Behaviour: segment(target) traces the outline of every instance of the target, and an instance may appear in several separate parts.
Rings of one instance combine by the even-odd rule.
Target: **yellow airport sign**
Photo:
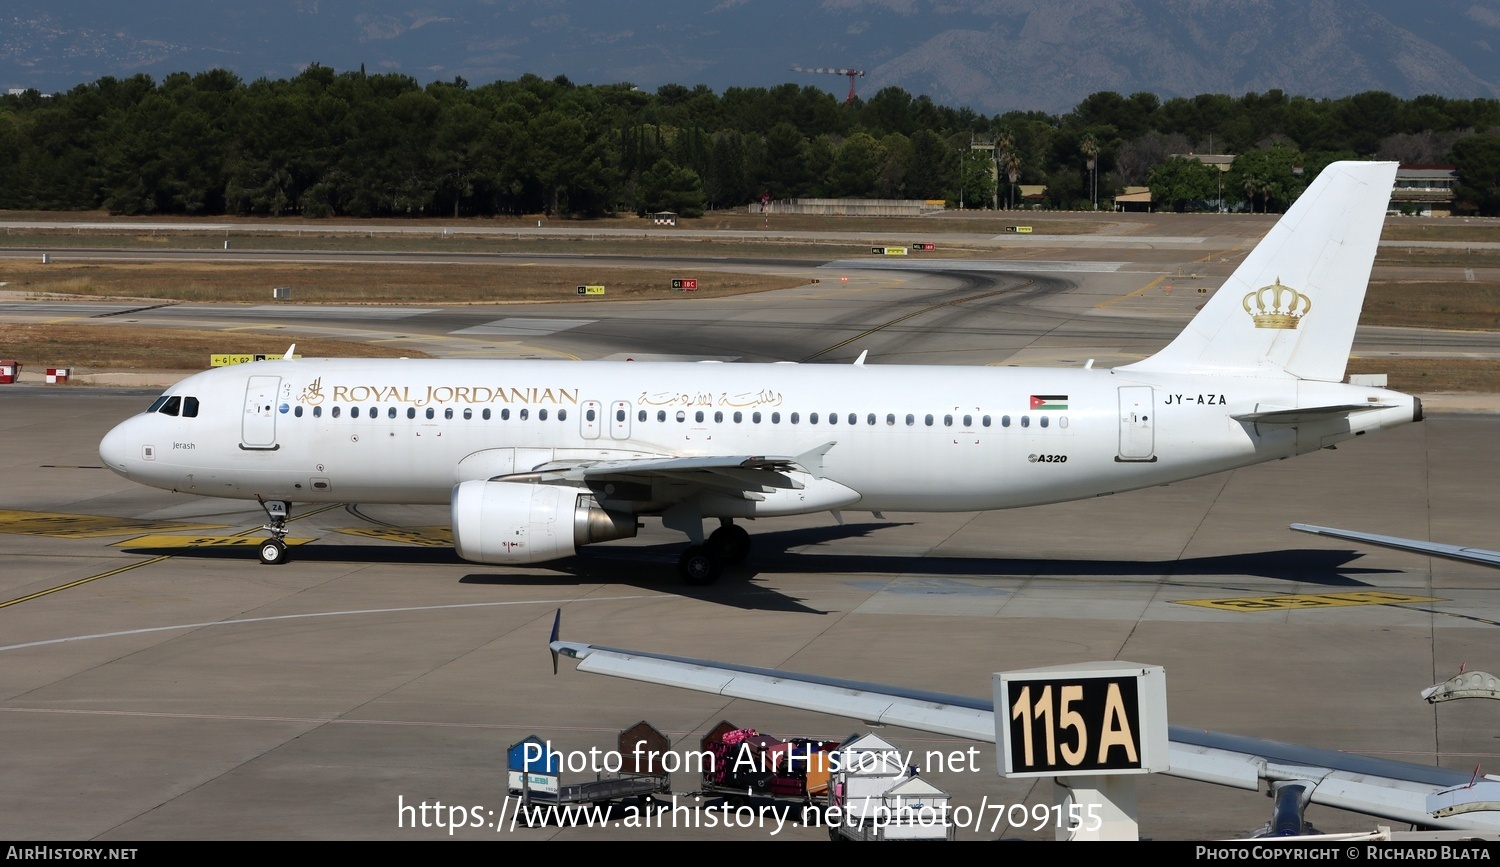
[[[451,529],[446,526],[427,526],[404,528],[389,527],[373,528],[338,528],[337,532],[345,534],[396,542],[425,547],[451,547],[453,543]]]
[[[1215,609],[1250,613],[1270,611],[1307,610],[1347,606],[1402,604],[1443,601],[1439,598],[1375,591],[1357,591],[1341,593],[1317,594],[1301,594],[1197,600],[1175,600],[1174,604],[1190,605]]]
[[[61,538],[83,538],[126,535],[151,531],[197,531],[220,528],[225,525],[191,523],[161,520],[138,520],[100,516],[13,510],[0,510],[0,532]]]
[[[206,535],[193,536],[150,534],[110,544],[114,547],[137,549],[201,548],[257,548],[268,540],[265,536],[253,535],[219,536]],[[300,538],[286,537],[282,541],[289,546],[303,545],[312,542],[314,538]]]
[[[607,288],[603,285],[581,285],[577,287],[577,294],[583,296],[604,295]]]
[[[1007,226],[1004,230],[1008,233],[1012,233],[1029,234],[1033,232],[1033,227],[1029,226]]]
[[[884,247],[875,246],[870,249],[873,255],[900,256],[904,256],[908,254],[908,248],[899,246],[895,247],[888,246]]]
[[[282,359],[284,355],[270,354],[210,354],[210,367],[220,367],[273,359]],[[301,355],[293,355],[291,359],[300,359]]]

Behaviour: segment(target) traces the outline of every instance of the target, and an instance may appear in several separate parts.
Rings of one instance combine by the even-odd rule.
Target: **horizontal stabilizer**
[[[1391,536],[1365,533],[1297,523],[1292,523],[1291,529],[1312,534],[1360,542],[1417,553],[1492,566],[1500,566],[1500,551],[1437,543]]]
[[[1394,404],[1370,404],[1349,404],[1319,407],[1296,408],[1265,410],[1239,414],[1232,416],[1237,421],[1265,424],[1278,424],[1293,425],[1301,423],[1320,421],[1347,416],[1352,413],[1373,410],[1392,408]]]

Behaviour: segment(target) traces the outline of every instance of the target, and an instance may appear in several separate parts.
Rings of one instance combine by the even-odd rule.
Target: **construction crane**
[[[857,77],[862,77],[866,75],[866,71],[844,68],[804,68],[793,64],[790,71],[804,73],[822,73],[848,76],[850,85],[845,104],[851,104],[856,97],[855,81]]]

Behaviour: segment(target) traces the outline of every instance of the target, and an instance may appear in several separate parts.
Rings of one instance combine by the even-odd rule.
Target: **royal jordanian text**
[[[331,390],[333,402],[354,403],[363,402],[408,403],[418,407],[434,403],[438,404],[457,403],[570,404],[578,404],[578,390],[562,388],[515,388],[476,386],[430,386],[423,387],[358,385],[352,386],[334,385]],[[316,403],[310,394],[304,393],[303,402]]]

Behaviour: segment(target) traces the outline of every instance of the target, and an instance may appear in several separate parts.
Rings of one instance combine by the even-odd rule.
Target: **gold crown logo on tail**
[[[1250,314],[1257,328],[1292,330],[1298,328],[1301,320],[1311,309],[1313,303],[1309,297],[1283,284],[1277,278],[1275,282],[1246,294],[1243,299],[1243,306],[1247,314]],[[1255,306],[1252,310],[1252,298]]]

